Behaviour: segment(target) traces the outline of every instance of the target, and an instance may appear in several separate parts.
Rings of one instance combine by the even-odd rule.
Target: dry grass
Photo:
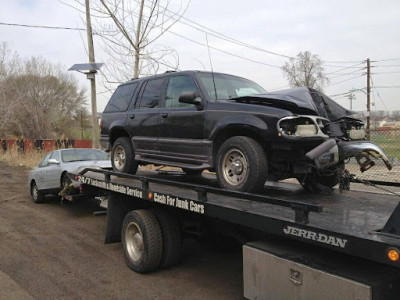
[[[0,161],[4,162],[9,165],[16,166],[24,166],[29,168],[32,169],[37,166],[46,153],[44,152],[32,150],[26,151],[26,153],[19,153],[16,147],[14,147],[4,152],[0,152]]]

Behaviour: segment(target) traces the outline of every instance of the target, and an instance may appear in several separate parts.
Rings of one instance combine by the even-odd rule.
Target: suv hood
[[[266,104],[275,107],[288,110],[296,114],[308,114],[317,115],[329,119],[331,122],[340,118],[354,114],[356,112],[345,109],[324,94],[313,89],[305,87],[300,87],[298,88],[288,89],[284,90],[246,96],[233,99],[238,102]]]

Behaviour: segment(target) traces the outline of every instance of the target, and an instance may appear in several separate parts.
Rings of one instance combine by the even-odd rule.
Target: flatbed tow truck
[[[122,174],[104,170],[86,169],[79,174],[69,174],[80,183],[84,192],[97,196],[104,195],[108,197],[105,243],[122,242],[127,265],[136,272],[143,273],[178,264],[182,238],[211,231],[239,240],[243,245],[243,267],[244,297],[251,299],[400,299],[400,198],[396,196],[349,191],[341,192],[336,190],[331,194],[311,194],[296,186],[270,186],[260,195],[224,190],[217,187],[214,175],[206,173],[200,176],[189,176],[179,172],[140,171],[135,175]]]

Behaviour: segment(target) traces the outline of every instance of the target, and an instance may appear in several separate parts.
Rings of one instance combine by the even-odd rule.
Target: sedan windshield
[[[205,89],[205,91],[210,99],[214,99],[226,100],[234,98],[257,94],[263,93],[267,92],[263,88],[254,82],[247,79],[230,75],[215,73],[198,73],[197,76],[201,82]]]
[[[69,149],[67,150],[63,150],[61,151],[62,161],[65,162],[81,161],[102,160],[108,160],[110,159],[110,155],[104,151],[100,150],[92,149]]]

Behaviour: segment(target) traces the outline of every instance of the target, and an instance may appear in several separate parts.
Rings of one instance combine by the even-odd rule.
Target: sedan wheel
[[[42,203],[44,199],[44,195],[39,191],[37,186],[35,182],[34,181],[31,185],[31,194],[33,202],[39,204],[37,203]]]

